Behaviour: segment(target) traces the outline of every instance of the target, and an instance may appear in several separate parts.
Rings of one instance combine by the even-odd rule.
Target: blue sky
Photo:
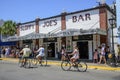
[[[91,8],[98,5],[97,0],[0,0],[0,19],[7,20],[12,20],[17,22],[21,22],[21,23],[30,21],[34,20],[38,17],[40,18],[44,18],[53,16],[61,14],[63,11],[70,12],[72,12],[81,10]],[[107,5],[108,4],[113,4],[111,3],[115,0],[106,0]]]

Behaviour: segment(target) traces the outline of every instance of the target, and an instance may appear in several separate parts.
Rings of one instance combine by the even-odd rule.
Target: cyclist
[[[36,57],[40,63],[42,61],[42,57],[46,54],[44,52],[44,48],[41,44],[40,47],[36,52],[35,50],[36,54],[38,51],[38,55]]]
[[[20,55],[22,52],[23,56],[22,54],[22,60],[26,60],[23,62],[21,63],[24,63],[22,66],[27,62],[27,57],[28,59],[31,53],[31,50],[28,45],[25,45],[25,48],[24,48],[20,51]]]
[[[79,58],[79,51],[77,46],[74,46],[74,51],[70,54],[67,55],[74,55],[70,58],[70,62],[71,61],[73,65],[77,65],[75,63]]]

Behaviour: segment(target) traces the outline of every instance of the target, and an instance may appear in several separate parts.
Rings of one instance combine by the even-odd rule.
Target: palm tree
[[[2,30],[2,29],[0,25],[0,35]]]
[[[2,29],[0,25],[0,42],[1,40],[1,30],[2,32],[1,28]]]
[[[1,28],[1,31],[2,35],[7,36],[11,36],[15,35],[16,31],[16,23],[11,20],[7,20],[9,21],[5,21]]]

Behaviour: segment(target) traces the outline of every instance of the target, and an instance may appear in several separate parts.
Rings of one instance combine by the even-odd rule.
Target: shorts
[[[43,55],[45,54],[38,54],[36,57],[36,58],[41,57],[45,56]]]
[[[80,59],[76,56],[72,56],[74,57],[71,57],[71,59]]]
[[[101,56],[105,56],[105,54],[101,54]]]

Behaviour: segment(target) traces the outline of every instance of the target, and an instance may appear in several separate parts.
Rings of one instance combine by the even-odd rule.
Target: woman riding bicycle
[[[75,64],[75,63],[79,58],[79,51],[77,46],[74,46],[74,51],[70,54],[67,55],[73,55],[70,59],[70,60],[74,66]]]

